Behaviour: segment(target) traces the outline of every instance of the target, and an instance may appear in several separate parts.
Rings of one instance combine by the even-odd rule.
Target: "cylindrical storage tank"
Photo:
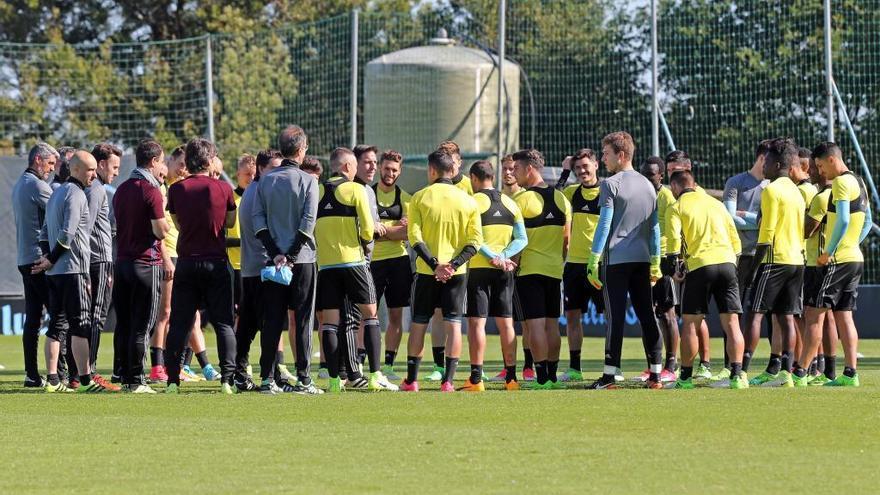
[[[496,67],[497,58],[481,50],[455,45],[442,30],[428,45],[404,49],[381,56],[367,63],[365,71],[364,104],[364,121],[365,143],[376,145],[381,149],[395,148],[406,156],[426,155],[435,149],[438,143],[450,139],[458,143],[464,155],[475,153],[494,154],[497,146],[498,71]],[[504,117],[501,131],[505,152],[518,149],[519,135],[520,67],[512,61],[504,60]],[[409,191],[425,185],[424,162],[414,163],[407,161],[400,184]],[[474,159],[464,158],[467,167]]]

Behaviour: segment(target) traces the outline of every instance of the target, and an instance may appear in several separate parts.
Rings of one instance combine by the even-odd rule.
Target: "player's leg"
[[[399,378],[394,372],[394,363],[402,341],[403,307],[387,308],[388,322],[386,328],[384,349],[385,347],[383,373],[391,380],[399,380]]]
[[[442,312],[440,308],[435,308],[431,321],[430,328],[432,348],[432,355],[434,366],[433,371],[425,378],[429,381],[441,381],[445,372],[444,370],[445,342],[446,338],[444,329]]]
[[[561,281],[551,277],[541,276],[540,280],[544,288],[543,290],[545,299],[544,308],[544,331],[547,344],[548,380],[558,388],[565,388],[562,384],[558,382],[557,374],[560,356],[561,346],[561,341],[559,325],[560,308],[562,303],[561,298]]]
[[[400,390],[418,392],[418,372],[423,354],[425,334],[436,308],[439,304],[439,284],[433,276],[419,273],[415,277],[412,288],[412,315],[407,344],[407,376],[401,384]]]
[[[518,323],[520,330],[524,356],[523,370],[522,374],[524,381],[535,381],[534,362],[529,341],[530,337],[528,329],[524,322],[522,304],[519,298],[514,277],[512,300],[514,329]],[[492,379],[496,380],[504,379],[504,377],[496,377]]]
[[[151,363],[150,380],[154,382],[167,381],[166,367],[164,359],[164,354],[166,338],[169,328],[171,307],[172,285],[172,280],[162,280],[161,291],[157,318],[156,323],[151,332],[150,339],[150,359]]]
[[[254,391],[258,389],[248,372],[250,348],[261,326],[262,318],[262,282],[259,276],[242,278],[242,291],[235,333],[236,347],[234,385],[241,391]],[[283,343],[283,338],[278,340]]]
[[[584,336],[582,319],[588,303],[586,272],[586,264],[565,263],[563,278],[564,295],[563,302],[566,320],[566,334],[569,350],[569,368],[559,377],[562,382],[583,380],[581,356]]]
[[[45,273],[31,274],[31,265],[23,265],[18,267],[23,282],[25,302],[25,320],[23,324],[22,344],[26,377],[23,386],[36,388],[44,386],[43,380],[40,374],[38,362],[39,348],[39,334],[43,319],[43,311],[44,307],[48,308],[49,300],[49,290]]]
[[[316,308],[321,312],[321,344],[326,361],[330,381],[329,392],[334,393],[342,391],[341,381],[339,377],[340,366],[341,362],[340,334],[346,330],[342,323],[342,311],[347,310],[349,302],[345,300],[344,286],[338,276],[341,269],[331,269],[318,271]],[[349,344],[346,339],[342,344]]]
[[[492,284],[494,272],[504,275],[502,271],[486,268],[475,268],[470,270],[467,277],[466,304],[466,310],[465,314],[468,319],[467,336],[470,365],[470,376],[460,390],[477,392],[485,389],[482,379],[486,341],[485,329],[486,321],[490,311],[490,298],[494,296]]]
[[[195,263],[188,260],[179,260],[173,281],[171,304],[170,327],[166,338],[165,359],[169,388],[173,385],[172,394],[180,383],[182,361],[185,344],[190,341],[190,335],[196,323],[199,302],[201,298],[200,288],[196,282],[197,273]],[[134,365],[135,351],[131,348],[136,344],[133,337],[129,342],[130,366]]]
[[[68,322],[65,314],[62,288],[58,276],[46,276],[49,292],[49,307],[50,321],[44,345],[44,351],[46,363],[48,383],[45,388],[47,392],[65,391],[69,390],[62,382],[58,367],[58,363],[62,347],[61,343],[66,337]]]
[[[114,349],[112,382],[123,383],[126,375],[127,351],[127,341],[135,323],[132,318],[133,298],[133,262],[124,261],[114,263],[114,281],[112,289],[112,296],[116,318],[116,324],[113,330],[113,345]]]
[[[208,320],[214,318],[208,310],[203,318],[202,313],[197,312],[195,324],[191,334],[189,343],[192,350],[192,356],[195,356],[198,362],[205,380],[211,381],[220,379],[223,375],[215,369],[211,363],[208,354],[203,328],[204,323],[206,326]],[[190,367],[190,362],[185,362],[185,372],[189,374],[193,374]],[[233,299],[231,295],[228,300],[231,302]],[[219,341],[220,335],[215,333]],[[191,360],[191,356],[186,356]],[[210,300],[207,304],[211,305]],[[224,284],[224,286],[231,284]]]
[[[388,285],[384,288],[384,292],[380,293],[377,286],[377,301],[380,295],[384,295],[387,309],[388,321],[385,334],[385,360],[383,372],[390,380],[396,381],[400,379],[394,374],[394,361],[397,355],[402,338],[404,308],[410,307],[413,278],[410,260],[408,256],[398,258],[388,279]]]
[[[64,309],[70,325],[71,345],[73,355],[79,375],[80,386],[77,390],[81,393],[103,392],[107,389],[97,382],[93,382],[90,370],[90,358],[89,341],[91,333],[90,315],[91,303],[88,274],[66,274],[59,277],[63,277],[63,288]]]
[[[518,276],[516,282],[518,294],[529,294],[528,298],[522,298],[520,301],[522,305],[524,321],[524,328],[528,328],[530,349],[534,360],[537,386],[542,387],[549,381],[548,374],[548,346],[545,319],[546,310],[545,306],[546,300],[544,292],[544,287],[539,280],[539,275]]]
[[[698,346],[697,329],[700,325],[703,319],[703,315],[683,314],[683,325],[680,331],[680,348],[681,370],[680,375],[676,380],[675,388],[684,389],[689,389],[694,387],[693,382],[693,367],[694,361],[698,352]]]
[[[708,324],[705,317],[696,330],[698,341],[698,353],[700,360],[699,367],[694,374],[695,378],[713,379],[717,376],[717,379],[729,378],[729,371],[727,367],[723,367],[719,375],[712,375],[711,354],[711,341]],[[727,356],[726,345],[726,335],[723,340],[723,347],[725,345],[724,356]]]
[[[713,265],[714,276],[709,289],[718,309],[723,332],[726,336],[725,343],[725,352],[729,358],[730,372],[729,387],[735,389],[748,388],[748,379],[742,368],[742,362],[745,345],[744,338],[739,323],[739,316],[742,311],[742,306],[736,268],[732,262],[719,265]]]
[[[834,269],[831,282],[832,288],[826,294],[827,301],[833,312],[837,330],[843,347],[845,360],[843,373],[832,381],[825,385],[831,386],[859,386],[859,379],[857,371],[858,345],[858,336],[857,329],[851,313],[856,309],[856,303],[858,295],[858,289],[864,267],[863,263],[850,262],[837,265],[831,265]]]
[[[484,387],[482,378],[486,340],[485,328],[486,324],[486,318],[476,317],[468,317],[468,330],[467,335],[470,364],[470,376],[462,389],[468,391],[482,391]]]
[[[446,392],[454,391],[453,381],[461,353],[462,342],[461,329],[461,319],[463,315],[467,285],[467,275],[454,275],[444,283],[440,284],[440,305],[443,315],[444,327],[446,336],[445,349],[444,375],[441,384],[441,391]]]
[[[850,310],[834,311],[833,314],[844,353],[844,369],[842,374],[828,384],[849,385],[858,386],[857,362],[858,350],[858,333]]]
[[[317,273],[316,264],[295,264],[292,268],[293,279],[291,285],[287,308],[293,310],[295,315],[295,351],[297,383],[293,392],[308,395],[315,395],[324,393],[313,384],[309,373],[312,348],[312,335],[314,327],[314,315]],[[277,351],[277,334],[271,344],[273,351]]]
[[[264,382],[267,386],[274,381],[274,367],[275,355],[284,324],[288,317],[288,310],[292,288],[272,281],[265,281],[262,288],[263,304],[263,321],[260,333],[260,355],[259,359],[261,386]]]
[[[602,376],[587,388],[592,389],[618,388],[615,384],[615,377],[617,370],[621,368],[621,357],[624,327],[625,323],[628,282],[628,268],[627,264],[609,265],[600,265],[605,311],[606,327],[604,351],[604,363]]]
[[[207,313],[214,329],[217,341],[218,362],[220,369],[219,378],[221,382],[221,393],[233,393],[233,382],[235,370],[235,364],[236,342],[233,327],[235,323],[235,293],[234,284],[236,283],[231,265],[227,261],[221,262],[204,262],[205,268],[208,272],[207,283],[203,289],[207,306]],[[205,368],[210,365],[199,359],[206,377],[210,379]]]
[[[628,290],[633,308],[642,329],[642,337],[645,354],[648,362],[650,374],[646,383],[649,388],[660,388],[660,376],[663,367],[662,360],[662,339],[654,312],[652,301],[652,288],[650,284],[650,265],[646,263],[634,263],[629,274],[628,281],[629,286]]]

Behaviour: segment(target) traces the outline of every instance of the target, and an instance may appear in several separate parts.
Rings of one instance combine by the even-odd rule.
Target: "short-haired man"
[[[557,380],[557,372],[561,342],[558,321],[562,301],[560,288],[569,240],[572,216],[571,205],[563,193],[544,183],[541,173],[544,167],[544,157],[537,149],[525,149],[513,154],[517,183],[527,190],[518,195],[515,200],[522,213],[529,243],[520,256],[520,268],[516,278],[516,286],[525,326],[529,328],[530,347],[535,362],[536,380],[534,388],[539,389],[565,388],[563,384]]]
[[[90,247],[91,255],[89,272],[91,292],[90,321],[91,326],[90,345],[90,370],[93,374],[93,380],[100,383],[111,391],[119,391],[120,387],[104,379],[97,371],[97,358],[101,335],[103,331],[111,301],[112,293],[113,251],[111,213],[107,192],[104,186],[105,181],[101,177],[106,177],[111,181],[118,173],[122,152],[118,147],[102,142],[93,148],[92,155],[97,162],[96,179],[85,190],[88,201],[89,215],[89,223],[93,226],[90,235]]]
[[[312,156],[306,156],[303,161],[300,165],[300,169],[313,176],[319,181],[323,173],[323,168],[320,161],[316,157]]]
[[[246,153],[238,158],[236,169],[236,187],[233,191],[236,208],[238,217],[235,225],[227,230],[226,235],[227,254],[233,270],[234,278],[234,285],[233,283],[234,294],[233,298],[237,314],[241,296],[241,247],[240,224],[240,213],[239,208],[242,197],[246,188],[253,182],[256,175],[256,170],[255,156]]]
[[[684,291],[682,299],[682,310],[684,327],[681,338],[681,374],[676,381],[675,389],[691,389],[695,387],[693,380],[693,362],[698,353],[697,329],[708,312],[710,299],[714,299],[719,311],[723,329],[727,336],[726,343],[731,361],[730,388],[739,389],[748,388],[747,376],[742,372],[743,337],[739,327],[738,314],[742,311],[737,282],[736,264],[740,243],[733,221],[719,202],[705,193],[697,191],[693,175],[688,171],[681,171],[673,174],[671,181],[671,190],[677,201],[668,206],[667,218],[668,226],[667,253],[669,266],[678,267],[683,244],[687,246],[686,263],[687,273],[684,277]]]
[[[528,241],[522,214],[514,201],[494,189],[495,169],[489,161],[481,160],[472,164],[469,175],[481,220],[483,243],[478,252],[471,260],[468,268],[467,289],[468,340],[471,365],[471,374],[461,391],[485,391],[482,375],[486,340],[485,329],[487,317],[493,317],[499,332],[503,357],[505,390],[519,390],[519,385],[516,378],[516,337],[513,325],[513,302],[514,272],[517,266],[513,259],[526,245]]]
[[[55,164],[54,171],[54,175],[50,184],[53,191],[66,182],[70,175],[70,167],[69,162],[77,149],[69,146],[62,146],[57,149],[58,155],[58,159]]]
[[[61,340],[69,330],[72,352],[79,375],[77,393],[97,393],[109,390],[101,382],[92,380],[90,361],[89,341],[91,332],[90,313],[90,293],[88,275],[90,258],[90,237],[91,229],[87,199],[84,189],[92,184],[98,164],[90,153],[81,150],[75,152],[70,161],[70,175],[67,181],[55,190],[49,200],[46,211],[45,238],[48,242],[49,254],[39,260],[32,269],[33,273],[46,271],[50,290],[50,315],[53,321],[47,333],[46,354],[49,381],[46,392],[68,391],[61,383],[56,370],[61,348]]]
[[[441,309],[446,339],[444,374],[441,385],[441,392],[454,392],[453,380],[461,350],[461,330],[460,321],[466,290],[466,264],[477,252],[482,243],[481,223],[476,204],[469,195],[452,184],[455,164],[452,156],[437,150],[428,156],[428,186],[412,196],[409,213],[408,239],[417,256],[417,272],[413,286],[412,301],[412,317],[408,345],[407,376],[400,388],[404,391],[418,391],[418,370],[423,352],[425,330],[437,307]]]
[[[287,285],[270,280],[263,285],[264,325],[261,334],[261,380],[272,379],[274,374],[273,364],[275,360],[278,343],[289,309],[294,311],[294,326],[297,380],[293,393],[313,395],[324,393],[312,383],[309,373],[311,355],[316,279],[316,249],[313,234],[317,213],[319,194],[318,182],[311,176],[298,168],[308,150],[308,137],[300,126],[290,125],[281,132],[278,139],[279,150],[284,158],[279,166],[260,178],[253,213],[255,235],[265,247],[271,264],[279,271],[286,266],[291,270],[291,282]]]
[[[394,373],[394,361],[398,351],[402,336],[403,310],[410,306],[412,279],[411,261],[406,247],[407,225],[407,214],[412,197],[396,184],[401,174],[403,157],[400,153],[394,150],[387,150],[382,155],[379,167],[380,181],[372,187],[375,194],[379,220],[386,230],[376,241],[370,265],[378,303],[384,296],[388,312],[388,322],[385,334],[385,352],[382,372],[390,380],[399,381],[400,377]]]
[[[764,188],[761,197],[761,218],[755,254],[747,279],[755,281],[752,287],[752,317],[746,339],[746,348],[748,353],[744,355],[743,364],[744,371],[748,371],[748,366],[760,337],[760,327],[765,313],[771,314],[777,320],[782,354],[771,353],[767,369],[749,382],[752,385],[793,387],[791,373],[795,340],[795,316],[802,313],[802,296],[804,270],[803,231],[805,205],[802,195],[790,177],[790,168],[799,166],[797,146],[790,139],[777,139],[770,144],[763,163],[764,176],[772,182]]]
[[[811,380],[803,365],[811,362],[821,340],[823,320],[831,310],[844,348],[845,364],[843,374],[829,382],[824,386],[856,387],[860,385],[857,371],[858,335],[851,313],[855,309],[859,283],[864,265],[864,258],[859,245],[867,236],[873,223],[869,199],[863,182],[850,171],[843,160],[840,148],[835,143],[825,142],[814,148],[812,155],[823,176],[832,181],[824,231],[826,243],[817,260],[818,264],[824,267],[822,281],[818,291],[809,295],[807,311],[807,327],[804,338],[804,350],[795,366],[794,381],[796,386],[806,386]]]
[[[258,153],[255,159],[256,174],[252,186],[245,188],[237,209],[241,239],[241,275],[242,289],[238,317],[236,324],[236,371],[234,377],[234,384],[239,391],[254,391],[258,389],[248,372],[250,347],[256,335],[263,327],[264,304],[263,299],[263,283],[260,276],[260,272],[269,260],[265,248],[255,235],[253,223],[253,212],[257,195],[257,189],[260,177],[280,165],[283,156],[276,150],[263,150]],[[283,388],[289,386],[286,382],[279,385],[277,379],[276,384]],[[281,337],[278,342],[284,342]]]
[[[450,155],[453,159],[455,165],[452,181],[453,185],[466,192],[470,195],[474,193],[470,181],[466,178],[461,170],[462,162],[461,151],[459,145],[455,142],[451,140],[447,140],[439,143],[437,150]]]
[[[569,347],[570,361],[569,368],[560,377],[560,381],[582,381],[581,353],[584,337],[582,316],[588,312],[591,301],[597,315],[604,312],[604,302],[601,290],[595,288],[587,280],[587,262],[599,216],[599,195],[598,160],[592,149],[582,148],[563,161],[563,168],[574,172],[578,183],[564,188],[563,193],[571,204],[572,212],[571,234],[563,274],[564,297],[563,304],[567,321],[566,330]]]
[[[172,185],[168,191],[168,210],[179,230],[177,274],[173,281],[170,322],[165,354],[168,379],[167,393],[177,393],[180,381],[180,366],[183,350],[190,337],[197,311],[204,306],[216,334],[221,375],[221,394],[233,394],[233,376],[235,369],[235,348],[232,275],[226,251],[225,230],[234,226],[236,221],[236,207],[231,186],[226,182],[209,177],[216,155],[216,147],[209,140],[198,138],[187,142],[185,153],[185,163],[190,176]]]
[[[41,142],[33,146],[29,151],[27,168],[13,186],[12,195],[12,205],[16,231],[18,271],[21,275],[24,289],[25,305],[25,319],[22,338],[25,370],[24,388],[41,388],[46,385],[39,372],[38,357],[39,333],[43,318],[43,309],[49,306],[49,292],[45,272],[32,273],[31,268],[48,252],[43,252],[40,245],[40,234],[46,215],[46,207],[52,192],[47,180],[58,159],[58,153],[52,146]]]
[[[113,302],[117,316],[117,323],[114,332],[115,374],[119,375],[125,388],[135,393],[155,393],[146,383],[143,370],[145,341],[156,321],[163,280],[171,280],[174,276],[174,265],[162,242],[169,230],[169,224],[165,217],[163,196],[160,190],[161,178],[165,174],[164,151],[157,141],[143,139],[135,149],[136,167],[129,178],[119,186],[113,200],[115,214],[127,221],[117,223],[117,257],[114,271]]]
[[[663,339],[665,350],[665,364],[661,376],[661,382],[673,382],[676,378],[676,356],[680,341],[678,318],[674,308],[679,304],[678,289],[671,273],[668,272],[653,285],[652,294],[654,307]],[[650,156],[640,165],[640,173],[651,182],[657,194],[657,210],[661,233],[661,259],[666,253],[668,235],[666,221],[668,209],[676,200],[671,190],[663,185],[663,180],[666,170],[666,164],[662,158],[655,156]],[[650,373],[647,369],[640,378],[644,381],[648,379]]]
[[[632,161],[635,147],[632,137],[622,130],[603,137],[603,161],[611,175],[600,184],[600,216],[588,261],[588,278],[595,287],[604,287],[607,329],[605,347],[605,359],[602,377],[588,387],[592,389],[615,389],[615,373],[620,364],[627,298],[628,294],[642,330],[643,345],[649,368],[649,376],[645,387],[652,389],[661,389],[660,376],[662,369],[662,341],[652,304],[652,284],[661,278],[660,267],[660,232],[657,214],[655,189],[647,179],[632,168]],[[598,267],[601,256],[605,260],[601,281]]]

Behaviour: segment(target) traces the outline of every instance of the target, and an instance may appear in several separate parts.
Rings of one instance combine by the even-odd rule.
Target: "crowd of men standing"
[[[585,388],[611,389],[619,383],[626,304],[630,300],[642,330],[647,369],[639,378],[649,388],[693,388],[699,378],[736,389],[756,385],[856,385],[857,334],[852,319],[863,262],[859,246],[872,222],[864,185],[845,167],[838,146],[825,142],[810,152],[783,138],[760,143],[752,170],[731,178],[720,203],[697,184],[686,152],[648,158],[638,172],[633,168],[634,142],[624,131],[604,137],[601,156],[610,177],[598,177],[599,156],[587,147],[566,158],[559,182],[549,186],[543,179],[544,156],[532,148],[503,158],[500,190],[494,189],[496,168],[486,160],[473,163],[465,176],[459,146],[447,140],[428,156],[428,185],[411,196],[397,185],[404,159],[399,152],[367,146],[334,149],[329,158],[330,178],[320,183],[322,165],[307,155],[308,137],[299,126],[288,126],[278,136],[278,148],[239,159],[236,190],[225,181],[214,143],[196,138],[166,156],[158,142],[144,139],[134,150],[136,169],[115,191],[109,186],[118,174],[122,150],[104,143],[87,152],[38,144],[29,152],[28,167],[13,189],[19,265],[27,307],[24,338],[25,386],[53,391],[155,393],[149,381],[167,381],[166,393],[178,393],[181,382],[194,379],[187,361],[195,354],[207,379],[219,379],[222,392],[322,394],[311,378],[312,337],[318,315],[320,344],[319,377],[329,379],[328,393],[348,389],[416,391],[426,335],[431,334],[434,369],[427,379],[440,382],[441,392],[486,390],[483,367],[486,319],[495,319],[505,367],[494,379],[518,391],[515,321],[521,323],[525,360],[522,375],[532,389],[566,389],[566,382],[581,381],[582,316],[592,307],[607,320],[603,375]],[[725,334],[725,367],[718,375],[711,374],[706,314],[714,297]],[[751,381],[746,376],[765,314],[773,315],[772,352],[766,371]],[[97,372],[98,347],[111,300],[115,309],[113,376],[108,381]],[[454,381],[462,349],[461,319],[467,317],[470,376],[457,390]],[[403,310],[411,310],[404,379],[395,375],[394,364],[402,338]],[[45,346],[46,380],[38,372],[38,337],[44,307],[50,316]],[[218,369],[209,363],[200,329],[208,321],[216,332]],[[568,320],[569,369],[559,372],[561,342],[559,320],[563,310]],[[259,384],[253,379],[248,352],[259,331]],[[295,373],[289,373],[283,361],[285,328],[295,355]],[[833,369],[839,332],[847,364],[840,378]],[[377,307],[384,296],[388,310],[384,350]],[[748,300],[752,316],[740,316]],[[147,348],[153,366],[146,373]],[[573,171],[578,183],[566,185]]]

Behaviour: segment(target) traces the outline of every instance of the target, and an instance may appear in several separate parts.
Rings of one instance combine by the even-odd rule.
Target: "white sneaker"
[[[380,371],[378,374],[378,381],[377,379],[378,384],[382,386],[385,390],[390,391],[399,391],[399,386],[395,384],[390,382],[388,378]]]
[[[293,383],[297,381],[296,376],[293,375],[285,365],[279,365],[278,368],[279,376],[276,377],[276,379]]]
[[[625,378],[623,374],[622,369],[618,367],[615,372],[615,377],[614,377],[616,382],[621,382],[625,381]]]
[[[726,389],[730,387],[730,378],[721,378],[723,379],[708,382],[709,388],[716,388],[720,389],[722,388]]]
[[[130,393],[135,394],[157,394],[157,392],[148,385],[144,384],[140,384],[138,385],[131,385],[128,389]]]

